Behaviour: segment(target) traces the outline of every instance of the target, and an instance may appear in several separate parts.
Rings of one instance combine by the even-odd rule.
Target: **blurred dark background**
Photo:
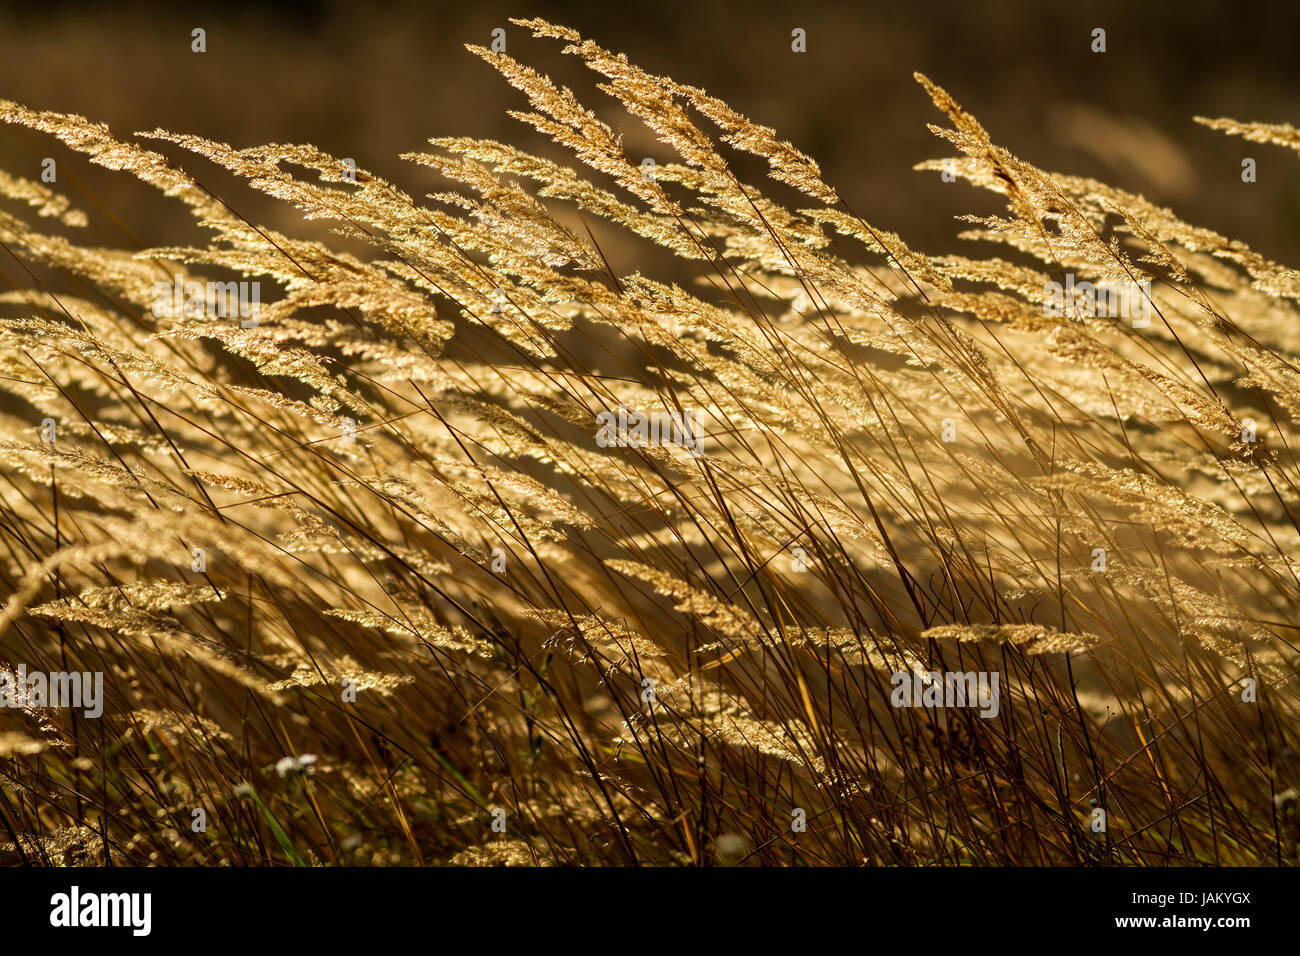
[[[0,4],[0,95],[34,107],[82,113],[123,133],[165,126],[247,146],[269,141],[310,142],[392,179],[418,196],[437,185],[431,174],[396,158],[436,135],[487,135],[538,150],[540,139],[504,112],[525,102],[462,44],[489,43],[493,27],[506,27],[510,53],[553,76],[608,118],[613,101],[593,89],[594,76],[551,40],[534,40],[506,17],[539,15],[577,28],[650,70],[705,88],[814,156],[856,212],[931,252],[958,251],[956,214],[999,208],[979,193],[909,167],[949,151],[925,127],[941,119],[911,76],[915,69],[929,74],[981,120],[997,142],[1045,169],[1095,177],[1144,195],[1196,223],[1244,240],[1267,256],[1300,265],[1300,154],[1224,136],[1192,123],[1193,115],[1300,124],[1300,3],[1040,2],[813,3],[809,4],[673,2],[589,4],[521,3],[164,3],[124,2]],[[36,179],[42,156],[53,156],[114,211],[146,242],[174,241],[163,226],[176,215],[141,187],[115,182],[44,137],[0,129],[0,165]],[[647,135],[628,133],[631,150],[665,159]],[[98,222],[105,218],[61,176],[59,184]],[[1240,182],[1242,157],[1258,160],[1258,183]],[[207,30],[207,53],[192,54],[190,31]],[[807,30],[807,53],[791,52],[791,29]],[[1107,30],[1107,53],[1090,50],[1093,28]],[[265,213],[280,227],[297,217],[282,209]],[[256,198],[234,203],[259,214]]]

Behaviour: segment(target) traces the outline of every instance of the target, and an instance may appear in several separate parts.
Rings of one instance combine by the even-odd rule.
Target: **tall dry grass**
[[[0,103],[3,121],[55,137],[96,164],[130,173],[179,201],[208,239],[186,248],[91,248],[74,242],[86,215],[36,179],[0,174],[4,275],[0,425],[0,658],[7,669],[104,672],[104,716],[32,707],[0,710],[0,854],[7,862],[147,864],[1277,864],[1297,859],[1294,665],[1300,562],[1295,427],[1300,405],[1300,274],[1126,191],[1038,169],[1003,149],[938,86],[918,77],[950,125],[933,128],[958,154],[925,166],[1006,197],[1006,214],[969,220],[972,257],[929,257],[859,217],[797,149],[699,89],[651,74],[564,28],[529,20],[534,35],[559,40],[663,147],[653,170],[573,94],[504,53],[471,48],[528,98],[520,117],[587,167],[570,168],[502,143],[447,138],[408,156],[451,184],[426,202],[306,145],[233,146],[160,130],[126,141],[87,119]],[[199,183],[212,163],[374,252],[366,258],[259,227]],[[999,674],[999,713],[891,706],[891,675],[916,669]],[[256,327],[158,304],[155,285],[183,281],[258,281],[265,292]],[[1067,280],[1150,284],[1149,325],[1045,307],[1046,288]],[[615,448],[597,443],[598,415],[619,409],[698,418],[699,455],[674,442]],[[1295,130],[1222,121],[1225,131],[1297,148]],[[642,252],[615,255],[614,233],[633,236]],[[743,178],[758,162],[774,181],[761,189]],[[182,167],[141,141],[190,157]]]

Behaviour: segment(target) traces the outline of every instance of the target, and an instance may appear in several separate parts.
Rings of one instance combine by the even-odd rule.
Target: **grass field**
[[[1300,405],[1300,272],[1124,189],[1043,170],[1005,149],[935,81],[916,75],[935,108],[936,155],[915,190],[986,190],[1000,209],[957,225],[967,255],[929,255],[855,212],[806,153],[690,82],[654,74],[567,28],[532,19],[469,49],[516,90],[512,141],[439,137],[402,155],[413,175],[437,174],[439,192],[415,196],[355,161],[304,145],[235,146],[165,129],[124,136],[93,120],[0,101],[0,121],[61,148],[55,174],[0,172],[0,595],[0,859],[9,864],[392,865],[1281,865],[1300,855],[1295,674],[1300,588],[1300,469],[1293,451]],[[141,249],[130,215],[73,186],[92,163],[164,193],[184,243]],[[1300,131],[1278,124],[1203,119],[1257,157],[1299,161]],[[239,194],[203,185],[229,173],[294,213],[298,234],[244,218]],[[535,48],[568,54],[563,84],[526,65]],[[570,91],[586,67],[599,84],[601,115]],[[78,240],[91,221],[120,230],[113,247]]]

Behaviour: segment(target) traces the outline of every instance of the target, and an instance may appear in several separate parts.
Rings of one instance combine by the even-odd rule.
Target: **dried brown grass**
[[[1294,613],[1300,588],[1294,435],[1300,403],[1300,274],[1126,191],[1037,169],[1006,151],[938,85],[917,77],[951,125],[933,128],[958,154],[929,164],[1006,197],[1005,216],[971,219],[966,237],[1008,247],[1007,257],[929,257],[855,215],[805,155],[703,91],[644,71],[569,30],[532,20],[534,35],[559,39],[674,158],[648,175],[614,129],[565,90],[508,55],[472,48],[528,97],[525,120],[588,167],[575,170],[502,143],[442,138],[408,157],[451,183],[428,204],[307,145],[243,148],[158,130],[141,138],[192,154],[183,164],[87,120],[0,103],[0,120],[52,135],[99,165],[128,172],[182,202],[209,238],[185,249],[92,249],[69,239],[87,219],[66,198],[29,179],[0,175],[0,191],[27,212],[0,211],[0,242],[15,261],[0,339],[0,664],[106,673],[103,718],[50,709],[0,710],[0,814],[9,862],[245,865],[294,863],[1265,864],[1296,860]],[[368,259],[251,224],[192,177],[209,161],[374,251]],[[915,667],[1001,674],[1000,714],[891,707],[890,674]],[[154,312],[154,283],[254,279],[271,290],[258,324]],[[1044,309],[1044,287],[1068,273],[1095,282],[1151,282],[1151,326]],[[619,407],[700,415],[701,457],[680,446],[598,447],[597,415]],[[687,266],[693,282],[660,281],[605,252],[615,229]],[[1295,148],[1294,130],[1216,121],[1225,131]],[[757,159],[776,183],[761,190],[741,177]],[[43,418],[58,423],[53,444],[37,435]]]

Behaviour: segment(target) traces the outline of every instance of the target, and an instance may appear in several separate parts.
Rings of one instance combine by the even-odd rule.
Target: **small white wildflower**
[[[275,768],[277,773],[280,777],[285,777],[293,773],[300,773],[307,775],[314,773],[314,766],[318,759],[314,754],[303,754],[298,756],[286,756],[277,761]]]

